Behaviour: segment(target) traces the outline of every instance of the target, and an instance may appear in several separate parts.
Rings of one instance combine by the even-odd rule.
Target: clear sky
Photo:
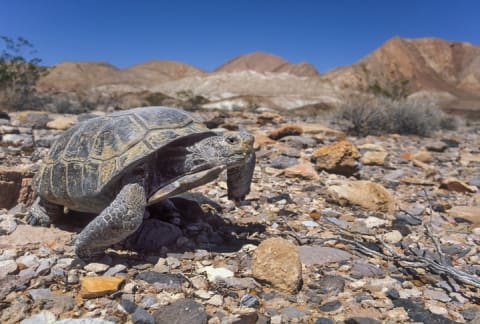
[[[0,0],[0,34],[13,37],[23,36],[33,43],[44,63],[49,66],[65,60],[88,61],[106,61],[118,67],[124,67],[154,59],[168,59],[184,62],[206,70],[211,70],[235,56],[256,51],[264,51],[278,55],[294,63],[305,61],[312,63],[321,73],[337,66],[351,64],[365,56],[393,36],[412,38],[423,37],[439,37],[449,40],[466,41],[480,46],[480,0],[442,0],[334,0],[328,1],[316,0],[253,0],[249,1],[233,0],[160,1],[86,0]]]

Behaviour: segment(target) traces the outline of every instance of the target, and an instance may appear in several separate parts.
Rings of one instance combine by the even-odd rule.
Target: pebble
[[[184,323],[195,324],[207,324],[207,315],[205,312],[205,307],[191,299],[182,299],[176,301],[169,305],[164,308],[163,310],[155,312],[153,316],[156,324],[180,324]]]
[[[304,245],[298,247],[298,251],[300,258],[302,264],[307,265],[321,265],[336,262],[336,263],[348,260],[353,257],[351,254],[342,250],[334,248],[321,246],[310,246]]]
[[[212,266],[206,266],[208,267],[204,267],[204,271],[206,272],[208,280],[211,282],[215,282],[218,280],[225,280],[226,278],[233,277],[234,273],[230,270],[226,268],[216,268]]]
[[[106,271],[109,267],[108,265],[101,263],[90,263],[84,266],[84,268],[85,270],[96,273],[102,273]]]
[[[17,269],[17,263],[13,260],[3,260],[5,261],[0,261],[0,280],[5,278],[8,274],[14,273]]]
[[[244,294],[240,299],[240,304],[243,306],[253,308],[257,308],[260,306],[260,302],[257,296],[250,294]]]
[[[122,264],[118,264],[108,269],[103,275],[106,276],[114,276],[119,273],[125,271],[127,268],[128,267]]]
[[[51,312],[47,310],[42,310],[40,313],[33,315],[28,318],[21,321],[20,323],[23,324],[54,324],[56,320],[56,316]]]
[[[140,307],[137,307],[133,314],[132,313],[131,319],[134,324],[154,324],[156,323],[155,318],[144,309]]]
[[[80,295],[84,298],[92,298],[101,297],[115,292],[119,290],[120,284],[124,282],[125,278],[115,277],[107,277],[104,276],[100,277],[85,277],[80,279],[81,284],[81,288]]]

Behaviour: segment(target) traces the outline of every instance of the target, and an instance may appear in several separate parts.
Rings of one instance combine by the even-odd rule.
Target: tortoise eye
[[[239,141],[237,137],[235,136],[230,136],[226,138],[226,142],[229,144],[234,145],[239,143]]]

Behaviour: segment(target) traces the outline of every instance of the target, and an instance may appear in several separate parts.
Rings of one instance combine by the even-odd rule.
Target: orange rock
[[[342,205],[349,204],[358,205],[368,210],[377,211],[389,214],[393,213],[395,209],[395,202],[393,197],[390,192],[385,189],[382,185],[368,181],[361,180],[363,181],[345,181],[338,185],[332,185],[327,189],[330,199]]]
[[[312,162],[314,162],[317,170],[324,170],[328,172],[349,176],[355,173],[358,169],[358,160],[360,156],[358,149],[351,142],[344,140],[329,145],[323,146],[315,150],[312,155]]]
[[[301,162],[301,163],[291,166],[285,169],[284,172],[285,176],[290,177],[298,177],[304,179],[311,180],[315,180],[319,179],[319,177],[316,171],[311,163],[307,162]]]
[[[419,151],[412,156],[412,158],[421,162],[427,163],[433,161],[433,157],[431,153],[427,151]]]
[[[291,124],[289,124],[282,126],[272,131],[271,132],[269,136],[272,139],[277,140],[282,138],[286,136],[296,135],[300,135],[303,133],[303,129],[300,126]]]
[[[278,289],[291,293],[297,292],[301,285],[302,275],[302,266],[297,248],[292,242],[281,238],[271,238],[262,242],[253,253],[252,264],[251,266],[253,275],[258,280],[268,282]]]
[[[268,144],[273,144],[276,142],[266,135],[262,134],[256,134],[255,137],[255,145],[261,146],[270,145]]]
[[[440,188],[449,190],[450,191],[455,191],[465,193],[467,192],[472,193],[476,193],[478,190],[476,186],[471,186],[455,178],[451,177],[450,178],[444,179],[441,181]]]
[[[80,279],[81,283],[81,288],[80,293],[82,298],[92,298],[101,297],[115,292],[119,290],[120,285],[124,282],[125,278],[117,277],[100,276],[98,277],[85,277]]]
[[[25,178],[32,178],[32,165],[19,165],[10,167],[4,166],[0,166],[0,208],[4,208],[8,209],[16,205],[20,196],[22,189],[22,185],[27,184],[22,180]]]
[[[412,153],[410,152],[403,152],[400,154],[400,158],[407,160],[411,160],[412,158]]]

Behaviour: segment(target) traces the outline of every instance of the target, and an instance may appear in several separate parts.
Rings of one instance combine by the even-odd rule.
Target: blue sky
[[[124,67],[154,59],[167,59],[185,62],[206,70],[211,70],[235,56],[256,51],[263,51],[275,54],[295,63],[306,61],[314,64],[319,71],[324,72],[337,66],[351,64],[365,56],[393,36],[413,38],[422,37],[439,37],[449,40],[466,41],[480,46],[480,1],[408,0],[399,1],[359,0],[304,1],[300,0],[212,1],[205,0],[185,1],[60,0],[0,0],[0,35],[25,37],[32,42],[46,66],[67,60],[86,61],[106,61],[118,67]]]

